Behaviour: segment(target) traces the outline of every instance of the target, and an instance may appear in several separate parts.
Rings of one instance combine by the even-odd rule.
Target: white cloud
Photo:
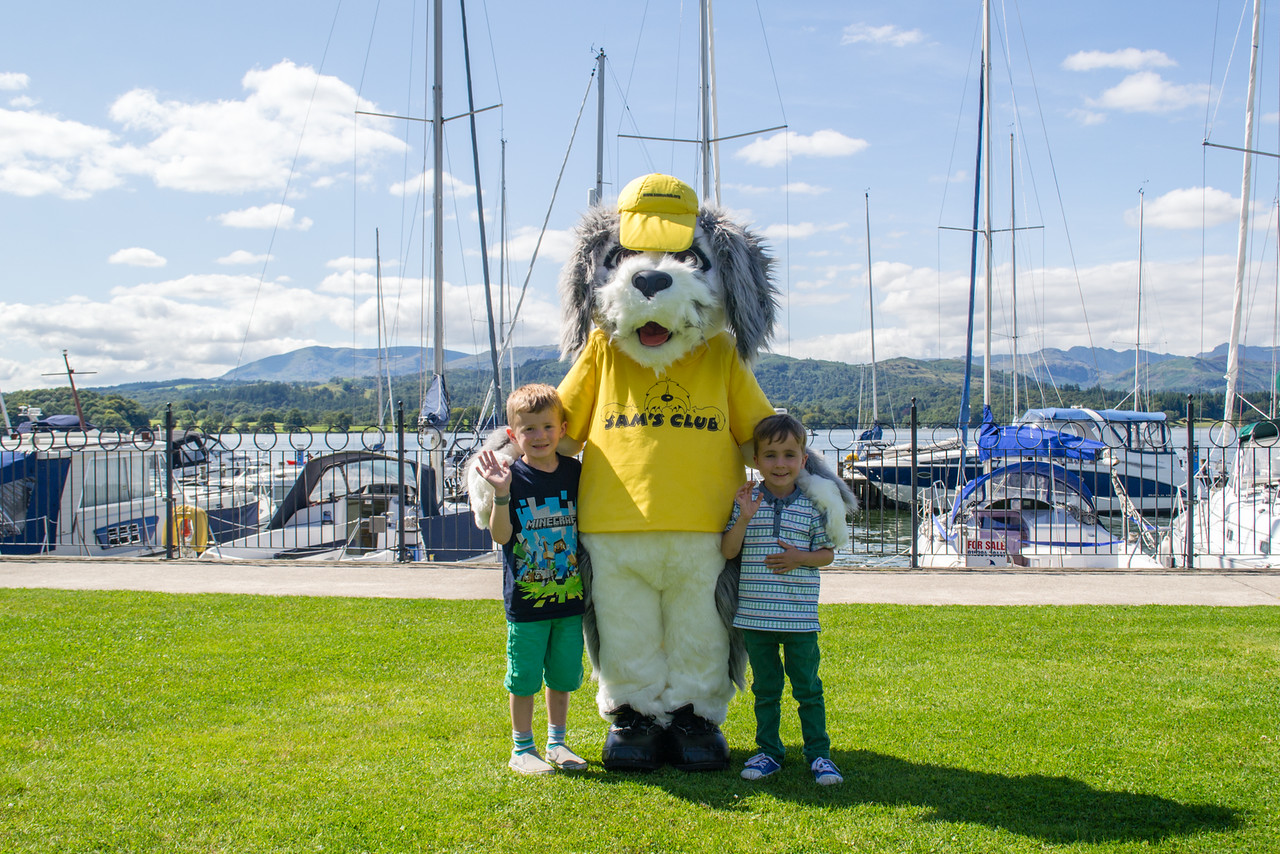
[[[1069,110],[1069,115],[1077,120],[1082,125],[1088,126],[1100,124],[1106,122],[1106,114],[1095,111],[1080,109]]]
[[[896,47],[903,47],[923,41],[923,34],[918,30],[903,30],[893,25],[873,26],[862,23],[848,25],[844,30],[840,44],[870,43],[875,44],[886,44]]]
[[[821,195],[830,192],[830,188],[802,182],[792,182],[778,187],[768,187],[740,184],[725,185],[726,187],[747,195],[760,195],[786,193],[797,195]]]
[[[766,138],[760,137],[737,151],[733,155],[759,166],[776,166],[796,156],[825,157],[842,157],[856,154],[866,149],[870,145],[865,140],[851,138],[835,130],[825,129],[806,136],[790,131],[782,132]]]
[[[760,230],[760,235],[770,240],[801,239],[808,238],[821,233],[827,233],[844,230],[849,227],[847,223],[840,223],[821,225],[809,222],[778,224],[768,226]]]
[[[425,195],[433,192],[433,176],[431,172],[423,172],[408,180],[394,184],[389,188],[392,195],[401,196],[413,196],[421,193]],[[444,186],[447,192],[455,196],[466,197],[474,195],[475,187],[457,178],[450,173],[444,171],[443,176]]]
[[[350,269],[314,289],[289,285],[281,280],[260,282],[252,273],[192,275],[161,282],[114,288],[98,298],[79,296],[43,303],[0,302],[0,315],[14,326],[7,342],[11,351],[29,354],[22,362],[0,360],[0,385],[6,389],[46,387],[51,383],[40,374],[61,363],[57,355],[69,340],[77,341],[74,359],[86,371],[95,371],[94,384],[111,385],[130,381],[174,378],[175,338],[181,338],[181,374],[196,377],[220,376],[242,363],[315,344],[372,346],[377,339],[377,306],[371,276],[361,272],[354,304]],[[475,342],[487,349],[487,326],[482,285],[456,286],[446,282],[446,339],[448,347],[466,350]],[[385,306],[391,317],[392,345],[417,344],[422,305],[419,281],[384,278]],[[532,289],[521,312],[521,336],[532,343],[544,344],[558,340],[559,314],[553,291],[548,298]]]
[[[38,101],[30,96],[22,95],[10,99],[9,105],[15,109],[24,110],[37,106]]]
[[[215,263],[228,266],[259,265],[263,264],[272,259],[272,256],[268,254],[257,254],[244,250],[236,250],[229,254],[217,259]]]
[[[73,297],[61,302],[0,305],[0,314],[16,324],[13,343],[34,352],[55,353],[69,339],[76,339],[77,361],[87,370],[97,371],[96,382],[112,384],[134,380],[173,378],[176,337],[181,337],[182,374],[189,376],[217,376],[232,368],[242,356],[247,361],[317,343],[314,325],[318,318],[331,321],[336,318],[349,330],[351,323],[350,301],[330,300],[305,289],[292,289],[251,276],[202,275],[131,287],[114,288],[103,298]],[[42,387],[38,364],[20,378],[29,387]],[[305,303],[309,311],[300,313],[296,306]],[[249,304],[255,306],[250,322]]]
[[[30,76],[24,73],[12,72],[0,72],[0,91],[17,91],[27,89],[30,84]]]
[[[1096,99],[1087,99],[1086,104],[1090,107],[1118,110],[1126,112],[1171,112],[1191,106],[1204,105],[1210,89],[1206,84],[1174,84],[1164,80],[1159,74],[1149,71],[1142,71],[1127,76],[1120,84],[1105,91]]]
[[[793,182],[783,186],[783,191],[799,195],[822,195],[830,192],[831,188],[809,184],[804,182]]]
[[[162,267],[167,264],[167,260],[151,250],[138,247],[134,247],[119,250],[108,257],[108,263],[132,266],[154,268]]]
[[[1154,199],[1147,200],[1144,206],[1142,218],[1145,226],[1168,229],[1197,229],[1203,226],[1212,226],[1239,220],[1240,202],[1239,197],[1233,198],[1230,193],[1213,188],[1192,187],[1172,190]],[[1136,207],[1125,212],[1125,223],[1136,227],[1138,223],[1138,211]]]
[[[295,221],[294,217],[296,212],[292,206],[276,203],[219,214],[216,218],[222,225],[235,228],[273,229],[305,231],[309,230],[314,223],[311,219],[304,217]]]
[[[341,271],[348,271],[353,269],[361,271],[375,271],[379,263],[376,258],[354,258],[347,256],[328,260],[325,265],[330,269]],[[383,260],[383,266],[389,266],[390,262]]]
[[[548,229],[543,236],[541,245],[538,249],[538,263],[564,264],[572,254],[575,242],[572,230],[562,230]],[[540,229],[532,227],[520,227],[508,238],[507,249],[507,257],[513,261],[527,262],[532,258]],[[497,249],[491,246],[490,251],[492,256],[497,257]]]
[[[1159,50],[1140,50],[1136,48],[1127,48],[1111,52],[1095,51],[1081,51],[1067,57],[1062,64],[1063,69],[1075,71],[1087,71],[1105,68],[1115,68],[1135,71],[1140,69],[1177,66],[1176,62]]]
[[[966,169],[959,169],[950,176],[931,176],[928,180],[932,183],[963,184],[972,184],[971,172]]]
[[[122,185],[130,176],[148,176],[158,186],[182,191],[230,193],[284,187],[291,174],[298,174],[323,187],[331,169],[351,163],[356,126],[355,109],[375,109],[342,80],[284,61],[268,69],[253,69],[242,78],[245,98],[203,102],[164,100],[154,91],[136,89],[122,95],[110,106],[109,117],[122,127],[128,142],[108,130],[29,110],[0,110],[0,191],[22,196],[52,195],[67,198],[84,198]],[[360,117],[359,148],[363,157],[403,151],[404,143],[386,131],[388,120]],[[12,73],[0,76],[13,89],[26,87],[27,76]],[[23,100],[13,106],[31,106]]]
[[[1025,353],[1045,347],[1099,346],[1112,348],[1130,346],[1134,338],[1137,259],[1074,269],[1063,267],[1020,270],[1018,278],[1036,282],[1048,293],[1080,296],[1046,300],[1028,299],[1019,303],[1020,350]],[[968,271],[942,271],[899,263],[875,263],[876,357],[953,358],[964,352],[967,314]],[[1225,340],[1231,324],[1231,299],[1211,300],[1202,307],[1202,293],[1229,293],[1234,272],[1234,258],[1196,255],[1193,259],[1175,262],[1146,261],[1143,278],[1149,283],[1144,310],[1143,339],[1159,352],[1191,355],[1199,351],[1200,334],[1187,334],[1185,317],[1196,317],[1208,347]],[[864,299],[855,291],[835,331],[793,339],[783,351],[793,356],[861,363],[868,361],[870,351]],[[996,297],[993,348],[996,353],[1008,354],[1007,295]],[[1006,264],[995,272],[998,281],[1008,281],[1009,269]],[[975,318],[975,340],[982,341],[982,316]],[[817,314],[832,314],[818,306],[808,310]]]
[[[356,96],[355,90],[336,77],[323,75],[285,60],[268,69],[253,69],[242,78],[245,99],[190,103],[162,100],[154,91],[135,89],[119,97],[109,110],[110,117],[127,129],[150,139],[132,151],[135,170],[151,177],[158,186],[197,192],[236,192],[283,187],[292,172],[317,173],[336,165],[349,165],[355,145],[355,110],[374,106]],[[386,120],[360,118],[360,152],[371,155],[403,150],[405,144],[385,131]]]
[[[23,197],[50,195],[71,199],[87,198],[95,192],[118,186],[122,181],[117,151],[113,146],[115,139],[109,131],[31,110],[0,110],[0,191]]]

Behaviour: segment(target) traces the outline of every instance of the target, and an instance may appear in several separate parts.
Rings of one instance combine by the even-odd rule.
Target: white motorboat
[[[978,439],[979,455],[983,461],[1001,460],[1000,464],[965,485],[948,506],[940,489],[937,500],[927,506],[917,542],[921,566],[933,568],[1005,566],[1009,567],[1154,568],[1162,565],[1122,533],[1117,534],[1100,523],[1092,493],[1080,477],[1060,464],[1065,460],[1095,459],[1106,447],[1100,443],[1028,425],[999,428],[988,419]]]

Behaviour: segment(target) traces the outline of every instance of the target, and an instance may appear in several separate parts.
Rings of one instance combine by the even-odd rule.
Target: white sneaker
[[[548,746],[546,750],[546,760],[552,765],[562,770],[570,771],[585,770],[589,764],[565,745],[560,744]]]
[[[820,757],[814,760],[811,765],[811,770],[817,783],[824,786],[837,785],[843,782],[843,777],[835,764],[828,759]]]
[[[534,751],[518,753],[512,754],[508,764],[511,769],[519,773],[531,775],[548,774],[554,772],[554,767],[546,762]]]

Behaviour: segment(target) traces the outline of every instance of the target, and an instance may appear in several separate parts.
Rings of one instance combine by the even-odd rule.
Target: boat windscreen
[[[977,510],[998,509],[1045,509],[1062,506],[1077,517],[1096,513],[1092,499],[1078,482],[1073,483],[1069,474],[1059,467],[1040,464],[1011,466],[995,470],[974,482],[958,499],[952,514],[952,521],[971,517]]]

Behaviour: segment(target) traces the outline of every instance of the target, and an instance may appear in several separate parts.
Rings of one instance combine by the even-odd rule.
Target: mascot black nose
[[[673,282],[672,277],[667,273],[654,270],[646,270],[636,273],[632,278],[633,286],[641,292],[647,299],[651,299],[656,293],[670,287]]]

